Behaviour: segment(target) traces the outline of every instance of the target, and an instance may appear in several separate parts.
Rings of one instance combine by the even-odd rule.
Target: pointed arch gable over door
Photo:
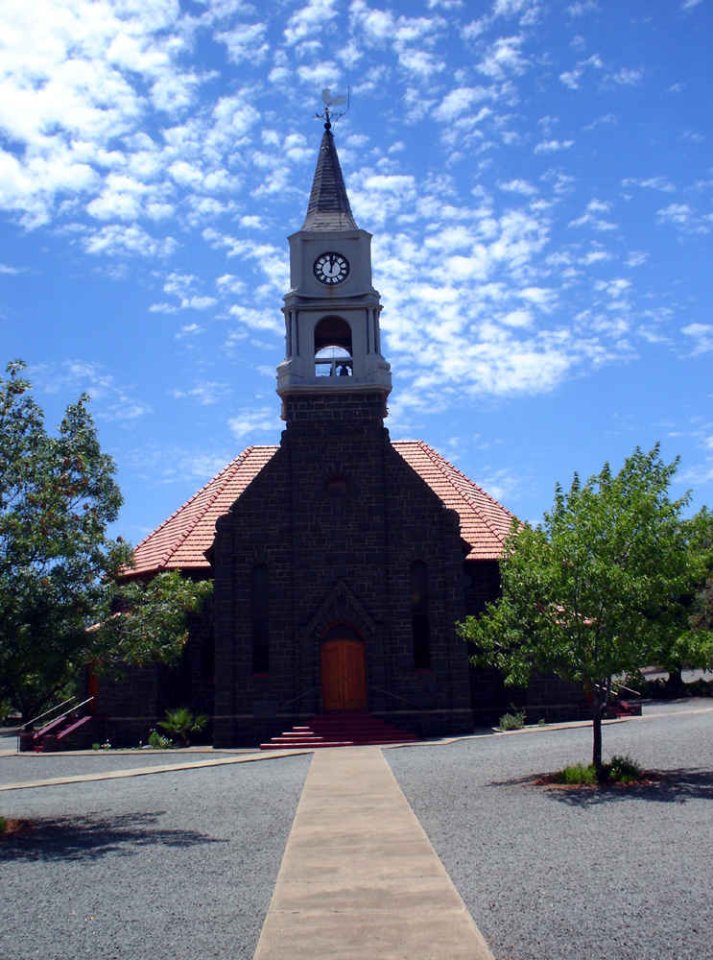
[[[340,711],[348,711],[353,712],[366,710],[367,704],[365,646],[355,629],[348,624],[337,624],[330,628],[325,635],[320,648],[320,668],[323,708],[325,712]]]

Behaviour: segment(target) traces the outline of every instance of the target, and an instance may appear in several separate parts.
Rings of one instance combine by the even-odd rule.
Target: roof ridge
[[[497,506],[510,516],[513,520],[517,520],[516,516],[495,498],[472,480],[437,451],[420,439],[414,442],[420,446],[433,462],[440,468],[440,464],[444,463],[470,486],[476,489],[492,503]],[[482,510],[474,499],[465,495],[453,482],[451,477],[441,470],[442,474],[459,496],[468,501],[481,519],[498,541],[504,544],[505,539]]]
[[[168,518],[145,537],[134,549],[134,554],[145,543],[167,526],[173,519],[195,501],[213,484],[235,465],[245,460],[256,446],[249,446],[234,458],[222,469],[209,480],[192,496],[174,511]],[[187,538],[210,507],[222,489],[222,484],[208,501],[205,509],[201,511],[192,524],[188,525],[185,535],[179,537],[169,545],[160,558],[160,564],[164,564],[169,558]]]

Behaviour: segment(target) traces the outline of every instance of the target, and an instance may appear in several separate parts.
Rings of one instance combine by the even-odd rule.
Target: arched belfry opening
[[[316,324],[314,336],[315,375],[319,377],[330,376],[351,376],[353,372],[352,331],[350,324],[340,316],[325,316]]]

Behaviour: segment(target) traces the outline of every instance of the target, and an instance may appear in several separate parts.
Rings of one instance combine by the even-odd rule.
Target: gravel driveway
[[[579,729],[512,734],[465,741],[445,747],[421,747],[384,752],[405,793],[498,960],[698,960],[712,956],[713,902],[713,713],[681,714],[608,726],[604,730],[604,755],[627,753],[647,767],[676,772],[669,786],[609,791],[599,795],[585,789],[563,792],[532,786],[531,776],[587,759],[591,752],[591,730]]]
[[[252,958],[310,759],[309,755],[146,777],[21,790],[0,795],[0,812],[9,817],[32,817],[38,827],[26,836],[4,841],[0,847],[0,956],[5,960],[200,960],[248,960]]]

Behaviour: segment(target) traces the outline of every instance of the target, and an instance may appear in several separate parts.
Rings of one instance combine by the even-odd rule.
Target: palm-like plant
[[[189,734],[200,732],[206,725],[209,718],[203,714],[194,715],[187,707],[180,707],[171,710],[167,710],[165,719],[157,724],[173,736],[177,736],[181,739],[182,745],[186,747],[190,745]]]

